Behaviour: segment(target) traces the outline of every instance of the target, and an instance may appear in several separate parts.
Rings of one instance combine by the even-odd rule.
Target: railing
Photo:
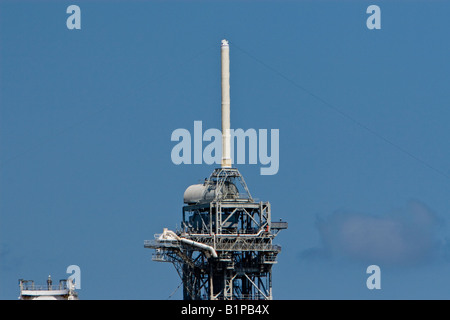
[[[155,253],[153,254],[152,255],[152,261],[165,262],[171,262],[170,256],[169,258],[165,253]]]
[[[229,300],[270,300],[270,298],[260,293],[255,293],[253,294],[233,294],[232,298]],[[223,293],[221,293],[214,297],[214,300],[225,300]]]
[[[210,246],[214,248],[218,251],[265,251],[280,252],[282,248],[278,245],[275,245],[270,242],[259,241],[253,238],[218,238],[214,239],[209,237],[206,238],[202,237],[190,237],[190,239],[204,244]],[[144,240],[144,247],[156,249],[161,248],[180,248],[181,245],[179,241],[149,240]]]
[[[268,300],[268,296],[267,298],[265,295],[258,293],[254,293],[256,294],[252,294],[246,295],[248,294],[243,294],[238,296],[234,296],[233,299],[238,300]]]
[[[21,281],[20,283],[20,287],[22,291],[35,291],[56,290],[68,290],[68,287],[66,283],[66,280],[61,280],[59,284],[60,285],[52,285],[54,284],[46,285],[35,285],[34,282],[28,283],[28,281]]]
[[[262,258],[262,263],[269,264],[273,264],[277,263],[276,259],[277,257],[273,255],[264,255]]]
[[[176,248],[180,247],[180,245],[179,241],[175,240],[160,240],[154,239],[156,240],[144,240],[144,247],[147,248],[151,248],[155,249],[160,248]]]

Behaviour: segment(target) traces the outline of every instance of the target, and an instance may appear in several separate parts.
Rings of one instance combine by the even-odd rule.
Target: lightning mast
[[[183,283],[183,299],[188,300],[272,300],[272,266],[277,263],[276,259],[282,247],[271,243],[279,231],[287,228],[287,222],[272,222],[270,202],[256,202],[252,197],[243,177],[237,168],[232,168],[230,153],[230,96],[229,45],[227,40],[222,40],[221,45],[222,97],[222,159],[220,168],[216,168],[204,183],[189,186],[184,193],[184,205],[182,209],[181,229],[176,232],[164,228],[163,233],[155,235],[155,240],[144,240],[144,248],[156,249],[151,260],[173,263]]]

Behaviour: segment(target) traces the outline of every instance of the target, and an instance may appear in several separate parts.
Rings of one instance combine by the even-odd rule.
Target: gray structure
[[[214,170],[208,179],[202,184],[193,185],[187,188],[184,194],[184,206],[182,210],[181,229],[174,232],[164,228],[163,234],[155,234],[155,240],[144,240],[144,248],[156,249],[151,259],[156,261],[173,263],[183,283],[183,299],[188,300],[233,300],[237,299],[258,300],[272,300],[272,266],[277,263],[277,256],[282,247],[273,244],[273,240],[281,229],[287,229],[287,222],[272,222],[270,202],[256,202],[252,197],[243,177],[236,168],[232,168],[229,156],[229,118],[229,56],[228,41],[222,40],[222,119],[223,149],[222,167]]]

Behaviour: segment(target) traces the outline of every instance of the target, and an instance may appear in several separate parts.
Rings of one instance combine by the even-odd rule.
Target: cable
[[[264,62],[240,47],[233,42],[229,41],[229,43],[242,52],[266,68],[275,73],[285,80],[292,84],[296,88],[300,89],[326,106],[365,130],[376,137],[398,150],[432,170],[446,178],[450,180],[450,175],[435,167],[405,149],[399,145],[393,142],[384,136],[380,134],[366,125],[362,123],[345,112],[299,84],[276,69],[270,66]]]
[[[166,300],[169,300],[176,292],[183,283],[184,282],[181,282],[174,291],[170,294]]]

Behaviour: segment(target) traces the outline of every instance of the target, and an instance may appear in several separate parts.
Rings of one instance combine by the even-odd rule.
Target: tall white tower
[[[221,43],[221,78],[222,100],[221,110],[222,118],[222,157],[221,168],[231,168],[230,144],[230,67],[229,50],[229,46],[228,41],[224,39]]]

